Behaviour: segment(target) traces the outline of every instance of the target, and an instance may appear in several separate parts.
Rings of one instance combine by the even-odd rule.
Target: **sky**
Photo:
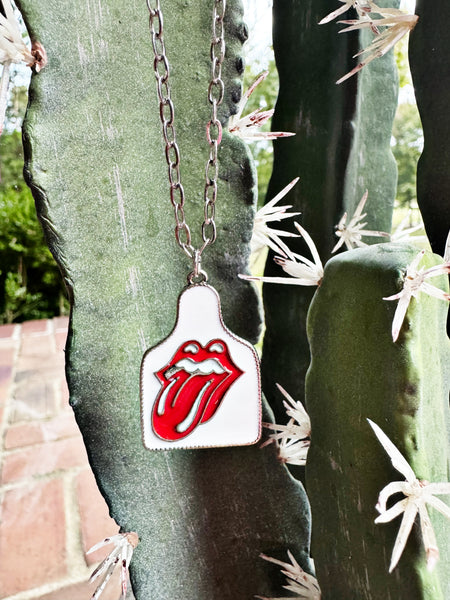
[[[254,71],[257,72],[266,69],[270,60],[273,55],[272,48],[272,0],[242,0],[244,5],[245,21],[247,23],[250,33],[250,38],[244,47],[247,63],[255,66]]]

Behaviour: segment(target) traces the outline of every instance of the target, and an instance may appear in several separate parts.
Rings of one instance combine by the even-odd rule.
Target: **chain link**
[[[222,137],[222,126],[218,116],[218,109],[224,98],[224,84],[222,78],[222,66],[225,56],[224,19],[226,7],[226,0],[213,0],[212,34],[210,51],[211,65],[211,77],[208,87],[207,97],[211,107],[211,115],[206,127],[206,138],[210,149],[205,171],[204,206],[204,220],[201,228],[203,244],[200,249],[195,249],[191,241],[191,233],[185,219],[185,193],[181,183],[180,164],[180,151],[177,142],[174,124],[174,106],[171,96],[171,88],[169,83],[170,67],[167,57],[164,39],[164,23],[160,0],[146,0],[149,13],[149,25],[154,55],[153,66],[156,79],[159,104],[159,111],[165,145],[165,154],[168,167],[168,176],[170,187],[170,198],[174,211],[176,224],[175,235],[177,243],[194,262],[194,273],[197,278],[198,272],[205,273],[199,267],[203,250],[217,239],[217,231],[215,221],[215,204],[217,196],[218,168],[218,150]]]

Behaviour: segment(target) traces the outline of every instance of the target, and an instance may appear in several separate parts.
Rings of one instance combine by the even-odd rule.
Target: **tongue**
[[[192,432],[200,422],[204,422],[213,416],[219,405],[223,394],[216,394],[221,383],[227,378],[228,373],[212,373],[208,374],[196,373],[191,374],[183,370],[179,370],[165,381],[154,404],[152,419],[154,432],[164,440],[173,441],[184,438]]]

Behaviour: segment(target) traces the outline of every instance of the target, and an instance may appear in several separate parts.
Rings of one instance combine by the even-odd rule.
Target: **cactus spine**
[[[267,197],[271,198],[294,177],[299,176],[301,180],[290,193],[289,200],[301,214],[300,221],[315,241],[323,262],[327,260],[335,243],[334,228],[345,209],[352,215],[365,189],[369,189],[369,199],[366,206],[368,229],[390,230],[397,175],[390,147],[392,125],[397,99],[397,74],[392,53],[365,68],[359,75],[336,87],[335,81],[351,69],[356,62],[350,57],[367,42],[366,33],[359,35],[338,35],[339,26],[334,22],[319,27],[318,23],[331,9],[329,0],[274,0],[274,21],[273,32],[275,57],[280,79],[280,88],[272,127],[276,131],[294,131],[296,136],[274,143],[274,169]],[[309,351],[306,334],[306,316],[313,293],[312,289],[266,284],[264,288],[266,330],[262,362],[263,387],[278,420],[285,417],[275,390],[276,381],[301,398],[305,375],[309,362]],[[265,275],[280,275],[270,256]],[[299,240],[292,250],[304,253],[303,242]],[[398,0],[392,0],[386,4],[398,7]]]
[[[390,556],[399,525],[399,518],[387,524],[375,524],[377,495],[389,481],[401,481],[405,478],[394,469],[367,423],[367,417],[377,423],[400,449],[419,478],[437,482],[447,480],[448,448],[448,408],[450,343],[445,333],[446,303],[420,293],[420,300],[412,300],[397,343],[393,343],[390,331],[395,305],[381,299],[399,289],[405,269],[417,252],[408,246],[384,244],[341,254],[327,263],[323,281],[310,307],[308,325],[312,359],[306,382],[306,398],[312,426],[312,442],[306,470],[308,496],[311,502],[313,526],[312,550],[324,599],[369,600],[389,597],[398,600],[444,600],[450,593],[448,558],[449,523],[436,512],[430,511],[441,551],[441,565],[431,574],[426,571],[424,554],[416,527],[394,573],[388,574]],[[430,266],[441,261],[431,254],[425,263]],[[445,286],[445,276],[436,285]]]

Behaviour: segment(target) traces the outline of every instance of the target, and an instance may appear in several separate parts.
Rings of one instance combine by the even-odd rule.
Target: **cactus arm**
[[[444,330],[448,303],[421,293],[419,300],[412,300],[397,342],[392,342],[391,327],[395,306],[381,298],[398,290],[406,267],[418,252],[407,246],[385,244],[340,254],[327,263],[322,284],[313,300],[308,317],[308,329],[312,358],[306,384],[307,409],[311,419],[312,440],[307,462],[306,477],[314,524],[312,550],[324,599],[339,598],[367,600],[379,597],[389,597],[401,600],[442,600],[449,595],[448,559],[449,555],[449,522],[431,508],[430,513],[441,553],[441,562],[433,573],[427,572],[425,555],[416,528],[410,536],[404,552],[393,574],[388,574],[390,559],[399,525],[398,519],[387,524],[374,524],[378,494],[389,482],[403,480],[368,425],[367,417],[381,427],[406,459],[419,479],[437,482],[448,481],[448,410],[450,344]],[[429,255],[424,266],[436,265],[440,258]],[[441,277],[434,282],[445,290],[446,278]]]
[[[392,53],[372,63],[357,76],[337,86],[335,82],[355,65],[352,55],[367,44],[371,34],[337,34],[341,26],[334,22],[318,26],[319,21],[330,12],[330,2],[326,0],[273,0],[273,35],[275,56],[280,79],[280,88],[272,126],[276,130],[296,132],[296,136],[274,142],[274,169],[267,196],[271,198],[293,178],[299,175],[300,181],[287,197],[294,210],[301,212],[300,221],[315,242],[323,263],[327,260],[335,243],[334,228],[345,210],[352,216],[365,190],[369,189],[369,197],[364,210],[367,214],[367,229],[389,231],[396,186],[396,171],[390,147],[392,121],[397,103],[397,74]],[[264,298],[266,329],[262,360],[263,388],[278,420],[285,419],[284,412],[276,392],[275,383],[279,383],[301,400],[304,380],[309,361],[309,351],[306,334],[306,315],[314,290],[268,284],[264,288]],[[273,256],[270,252],[265,274],[269,276],[281,275],[280,268],[273,263]],[[300,240],[289,244],[297,254],[306,255],[306,245]],[[384,238],[364,238],[371,244]],[[390,5],[397,6],[398,0],[391,0]]]
[[[177,299],[191,266],[176,244],[152,63],[152,54],[146,3],[112,0],[60,2],[56,0],[23,0],[19,3],[32,35],[42,43],[48,53],[48,66],[33,78],[24,135],[27,158],[26,171],[50,245],[71,290],[72,308],[67,353],[67,369],[72,405],[85,442],[93,471],[112,515],[124,531],[136,531],[140,539],[129,568],[136,600],[230,600],[275,592],[271,574],[258,554],[293,551],[305,569],[309,570],[309,509],[303,488],[289,476],[270,448],[261,451],[258,447],[189,451],[149,452],[143,448],[140,423],[139,372],[143,352],[168,335],[174,325]],[[197,245],[203,216],[204,169],[208,151],[204,132],[209,113],[206,97],[210,72],[211,2],[165,0],[165,39],[172,68],[172,87],[187,206],[185,211]],[[236,278],[245,269],[254,211],[254,170],[243,142],[225,135],[221,146],[219,196],[217,204],[218,242],[205,254],[204,265],[221,296],[225,323],[237,334],[255,340],[261,323],[255,293]],[[226,22],[228,45],[224,75],[227,93],[220,117],[224,123],[240,98],[242,62],[241,45],[246,33],[239,1],[229,0]]]
[[[445,243],[450,227],[450,150],[448,142],[450,134],[450,117],[448,108],[450,103],[450,76],[448,50],[450,36],[448,26],[450,19],[450,4],[444,0],[434,2],[432,8],[422,0],[417,0],[416,5],[416,14],[420,17],[410,37],[409,52],[410,64],[416,98],[424,133],[424,148],[418,164],[417,179],[417,198],[431,246],[434,252],[443,255]]]

